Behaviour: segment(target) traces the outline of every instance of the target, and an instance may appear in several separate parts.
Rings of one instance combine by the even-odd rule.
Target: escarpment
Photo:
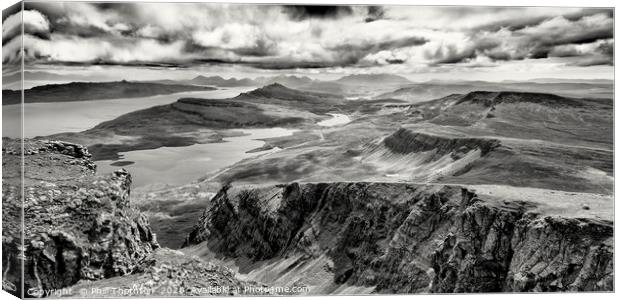
[[[144,136],[149,136],[156,132],[168,132],[172,135],[182,132],[192,132],[198,129],[213,129],[258,128],[282,126],[301,123],[305,120],[296,116],[284,116],[273,114],[253,103],[233,100],[222,100],[195,98],[182,98],[170,104],[155,106],[149,108],[128,113],[111,120],[99,124],[86,132],[94,133],[110,131],[119,134],[135,135],[139,133]],[[176,131],[170,133],[170,126],[174,127]]]
[[[611,222],[589,219],[566,218],[540,213],[535,204],[476,196],[474,191],[455,186],[357,182],[353,183],[298,183],[256,188],[227,186],[214,197],[211,204],[188,237],[186,246],[194,247],[203,246],[216,255],[234,259],[248,259],[256,265],[255,269],[246,271],[249,275],[259,273],[261,268],[272,270],[270,278],[275,282],[278,276],[297,272],[301,274],[295,284],[308,286],[311,292],[316,283],[307,272],[320,261],[331,276],[323,276],[332,285],[365,286],[382,293],[538,291],[610,290],[613,280],[613,226]],[[289,265],[280,271],[273,271],[274,266]]]
[[[365,164],[373,166],[379,174],[392,178],[396,178],[410,182],[441,182],[454,179],[475,169],[481,164],[491,161],[496,157],[504,157],[512,155],[507,148],[503,146],[499,139],[480,137],[458,137],[451,135],[442,135],[426,133],[422,130],[400,128],[380,141],[367,144],[366,148],[361,154],[359,159]]]
[[[473,103],[482,104],[486,106],[491,106],[502,103],[534,103],[547,106],[558,107],[569,106],[582,107],[585,105],[576,99],[566,97],[562,97],[554,94],[541,93],[521,92],[505,91],[499,92],[479,91],[475,91],[463,95],[461,99],[454,104],[469,103]]]
[[[480,150],[482,156],[500,146],[500,141],[495,139],[473,138],[450,138],[414,132],[401,128],[394,133],[383,140],[383,143],[387,148],[396,153],[404,154],[436,150],[436,154],[440,156],[452,153],[461,152],[468,152],[472,150]]]

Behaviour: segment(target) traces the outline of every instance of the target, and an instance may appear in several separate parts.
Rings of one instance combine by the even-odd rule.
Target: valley
[[[106,105],[115,110],[73,130],[61,125],[32,136],[32,154],[25,159],[55,172],[59,162],[48,156],[74,155],[67,164],[87,166],[85,170],[65,170],[66,181],[83,185],[81,177],[132,174],[123,189],[131,193],[131,208],[155,237],[141,255],[153,261],[149,266],[131,262],[136,271],[109,273],[77,282],[47,283],[55,286],[96,287],[108,284],[127,285],[130,281],[151,282],[166,268],[154,267],[169,259],[176,265],[198,264],[176,279],[197,288],[203,275],[216,278],[217,284],[304,287],[306,294],[333,294],[601,290],[610,289],[613,246],[613,100],[596,97],[568,97],[548,93],[513,91],[476,91],[446,95],[426,101],[380,95],[379,90],[357,97],[324,91],[293,88],[277,82],[258,87],[223,87],[239,80],[219,81],[219,89],[140,98],[58,103],[62,105],[79,103],[83,110],[70,113],[83,116],[89,105],[105,110]],[[368,77],[341,80],[343,86],[368,85]],[[88,155],[68,153],[64,149],[87,149]],[[397,92],[410,83],[402,82],[390,88]],[[33,173],[31,185],[43,178]],[[541,267],[549,259],[557,263]],[[5,153],[19,152],[3,147]]]

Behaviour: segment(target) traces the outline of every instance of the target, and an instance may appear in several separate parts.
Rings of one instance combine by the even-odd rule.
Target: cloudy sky
[[[115,66],[132,69],[168,68],[173,70],[208,69],[222,73],[259,75],[265,73],[318,74],[376,73],[383,72],[401,74],[414,79],[455,78],[466,76],[471,79],[523,79],[540,77],[613,78],[613,11],[609,9],[549,8],[358,6],[310,6],[242,5],[183,3],[58,3],[26,3],[24,12],[7,11],[3,15],[3,63],[7,65],[20,60],[21,29],[19,21],[24,20],[24,59],[30,66],[44,68],[108,68]]]

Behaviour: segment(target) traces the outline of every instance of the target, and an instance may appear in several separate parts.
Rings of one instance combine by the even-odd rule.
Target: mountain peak
[[[334,101],[338,98],[331,94],[303,91],[287,87],[280,83],[276,82],[264,86],[246,93],[243,93],[236,98],[241,99],[253,98],[270,99],[276,99],[294,101],[301,101],[309,103],[315,102]]]
[[[284,88],[285,89],[290,89],[288,88],[282,84],[278,82],[273,82],[275,83],[272,83],[263,87],[263,89],[280,89]]]
[[[273,97],[279,95],[288,94],[297,94],[302,92],[291,88],[290,88],[278,82],[273,83],[269,84],[249,92],[247,94],[254,96],[269,97]]]

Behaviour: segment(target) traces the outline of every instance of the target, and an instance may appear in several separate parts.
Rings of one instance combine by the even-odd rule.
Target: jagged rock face
[[[489,210],[474,204],[475,209],[470,209],[466,214],[462,215],[454,234],[447,237],[442,245],[433,255],[433,266],[438,275],[434,280],[432,292],[471,292],[490,291],[527,292],[590,291],[613,290],[613,264],[612,225],[589,220],[567,219],[556,217],[536,218],[518,211],[509,211]]]
[[[58,288],[70,285],[81,279],[94,280],[131,273],[138,261],[153,251],[158,245],[150,228],[146,216],[129,208],[128,198],[131,179],[130,175],[123,171],[117,171],[112,176],[91,178],[86,182],[80,181],[69,184],[60,184],[48,183],[26,187],[24,204],[26,263],[26,287]]]
[[[247,188],[225,187],[214,199],[188,238],[187,244],[206,243],[211,252],[231,258],[246,257],[254,261],[271,261],[301,253],[308,261],[326,254],[333,263],[331,270],[335,284],[374,286],[376,291],[394,293],[439,292],[462,292],[611,290],[613,279],[613,226],[611,222],[538,216],[534,206],[528,203],[482,199],[473,192],[459,187],[389,183],[295,183],[274,187]]]
[[[3,206],[11,209],[3,212],[4,226],[19,226],[22,206],[24,222],[23,234],[24,242],[24,288],[56,289],[71,285],[82,279],[95,280],[129,273],[133,271],[138,262],[159,246],[145,216],[129,207],[131,177],[126,171],[120,170],[106,176],[94,176],[95,167],[86,148],[73,144],[60,142],[26,141],[24,147],[24,200],[22,204],[19,192],[3,194]],[[3,183],[5,190],[18,191],[20,186],[19,170],[13,168],[20,166],[21,155],[20,143],[6,140],[3,150],[3,166],[7,172],[3,173]],[[4,232],[3,249],[12,249],[17,252],[3,254],[3,258],[11,263],[3,268],[15,268],[20,261],[13,259],[19,253],[21,230]]]
[[[555,217],[548,217],[527,223],[523,222],[519,223],[511,241],[511,245],[515,253],[512,259],[511,269],[508,275],[506,289],[512,291],[560,291],[564,290],[579,291],[604,290],[609,291],[613,290],[613,226],[609,223],[600,223],[585,219],[567,219]]]

